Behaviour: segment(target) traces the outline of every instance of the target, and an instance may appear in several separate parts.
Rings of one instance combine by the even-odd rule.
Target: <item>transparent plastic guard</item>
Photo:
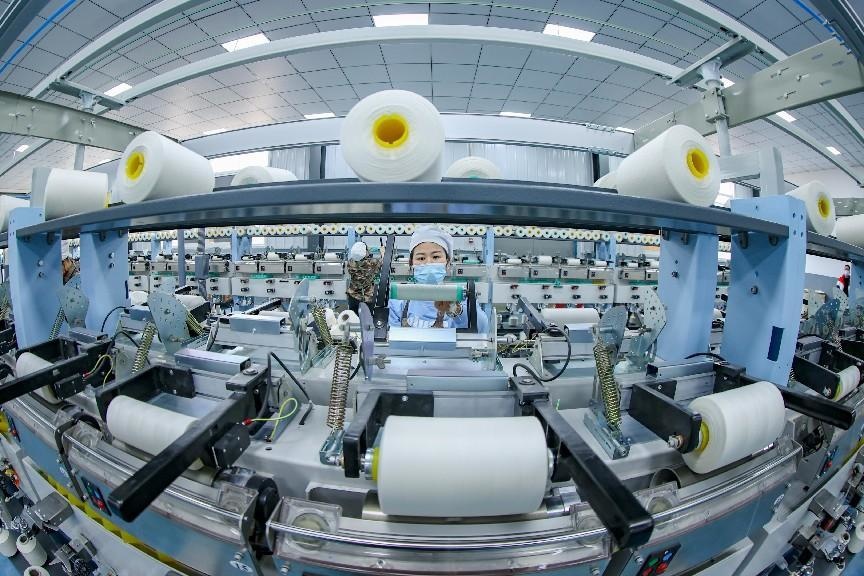
[[[524,531],[526,523],[472,524],[472,535],[453,536],[453,525],[422,525],[359,521],[367,531],[346,528],[339,506],[285,497],[269,524],[270,533],[276,538],[275,554],[280,560],[367,573],[393,571],[403,574],[428,574],[432,562],[437,572],[463,574],[480,572],[538,570],[585,564],[601,568],[610,551],[610,542],[605,529],[587,505],[578,505],[570,516],[537,522],[532,525],[554,522],[555,529]]]

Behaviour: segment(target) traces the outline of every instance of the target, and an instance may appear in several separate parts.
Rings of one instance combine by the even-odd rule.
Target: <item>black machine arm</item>
[[[653,530],[653,519],[633,495],[553,407],[548,397],[548,391],[539,382],[521,377],[516,382],[516,397],[522,408],[523,415],[537,417],[544,425],[548,445],[555,457],[553,481],[565,481],[571,478],[576,484],[582,497],[589,503],[608,530],[619,548],[637,547],[647,542]],[[372,446],[387,417],[391,415],[432,417],[434,412],[434,398],[431,391],[401,392],[374,390],[369,393],[343,436],[343,458],[346,477],[359,477],[362,472],[362,460],[368,448]]]
[[[255,374],[240,373],[231,378],[225,386],[233,393],[217,405],[212,411],[189,427],[184,434],[148,462],[123,483],[109,494],[107,501],[123,520],[133,521],[175,480],[185,472],[191,464],[200,459],[207,465],[220,469],[231,466],[250,444],[250,431],[241,422],[257,415],[265,401],[267,374],[266,368],[256,367]],[[155,366],[145,372],[154,371],[143,378],[139,374],[126,381],[119,382],[97,396],[97,403],[104,419],[111,400],[121,394],[147,400],[171,384],[164,378],[170,371],[182,381],[178,391],[189,393],[187,384],[191,384],[191,375],[186,371],[172,367]]]
[[[16,358],[27,351],[51,363],[51,366],[13,380],[0,384],[0,404],[7,402],[46,386],[50,387],[58,398],[64,399],[83,391],[86,385],[83,374],[93,369],[101,355],[105,354],[111,345],[110,340],[102,340],[86,345],[64,336],[27,348],[19,349]],[[109,368],[107,363],[97,372],[104,375]]]
[[[375,331],[375,339],[378,341],[386,341],[389,325],[389,305],[390,283],[391,268],[394,254],[395,240],[395,236],[390,234],[387,238],[382,259],[379,275],[379,281],[375,289],[373,300],[372,314]]]
[[[676,380],[660,380],[646,383],[634,383],[631,388],[631,395],[628,414],[662,439],[677,438],[677,449],[682,453],[692,452],[699,444],[699,432],[702,420],[700,415],[675,402],[674,397],[677,385]]]

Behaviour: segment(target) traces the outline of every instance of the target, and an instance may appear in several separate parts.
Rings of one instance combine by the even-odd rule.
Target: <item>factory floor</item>
[[[20,572],[10,560],[6,558],[2,558],[0,561],[0,576],[19,576]]]

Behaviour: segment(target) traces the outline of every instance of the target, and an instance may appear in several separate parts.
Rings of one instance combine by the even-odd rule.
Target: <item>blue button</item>
[[[672,557],[673,556],[673,552],[672,551],[668,551],[664,553],[663,558],[663,562],[668,562]]]

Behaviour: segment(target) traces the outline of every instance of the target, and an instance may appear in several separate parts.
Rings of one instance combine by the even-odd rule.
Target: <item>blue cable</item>
[[[801,0],[794,0],[796,4],[806,12],[814,19],[818,21],[832,36],[836,38],[841,45],[845,45],[844,39],[840,36],[829,22],[808,6]]]
[[[78,0],[67,0],[63,5],[56,10],[32,33],[29,36],[13,53],[7,61],[5,61],[0,69],[0,77],[3,73],[16,58],[30,43],[33,40],[46,29],[48,25],[52,23],[54,19],[60,15],[73,5]]]

